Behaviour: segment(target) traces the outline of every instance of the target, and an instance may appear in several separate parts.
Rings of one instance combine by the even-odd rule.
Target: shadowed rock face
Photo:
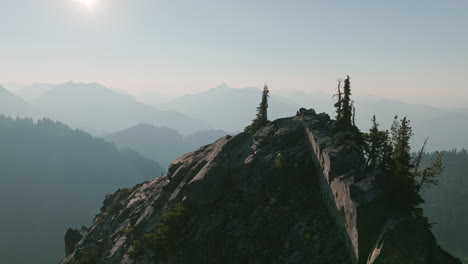
[[[100,213],[87,233],[75,247],[74,252],[61,262],[65,264],[80,263],[356,263],[365,263],[371,251],[375,257],[370,263],[429,263],[437,251],[443,252],[436,246],[435,239],[429,240],[417,262],[407,262],[403,259],[393,262],[384,262],[394,247],[397,251],[399,233],[384,228],[387,217],[379,188],[375,183],[374,177],[363,165],[362,154],[345,135],[332,136],[329,131],[333,123],[326,114],[316,115],[314,111],[300,111],[296,117],[279,119],[269,124],[253,135],[242,133],[234,137],[226,137],[179,158],[171,164],[168,175],[107,196]],[[425,237],[424,232],[414,232],[414,239]],[[439,254],[443,259],[442,263],[458,263],[450,260]],[[402,258],[407,254],[401,251]]]
[[[428,263],[432,264],[447,263],[461,263],[460,261],[443,250],[438,246],[435,238],[431,231],[413,220],[409,219],[387,221],[387,225],[382,233],[384,236],[369,258],[369,263],[378,264],[407,263]]]
[[[69,228],[66,233],[65,236],[65,256],[68,256],[73,253],[75,247],[77,243],[81,240],[83,236],[81,234],[78,230]]]

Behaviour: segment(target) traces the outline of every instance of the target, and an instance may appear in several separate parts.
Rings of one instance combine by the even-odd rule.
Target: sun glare
[[[89,8],[93,7],[96,1],[97,0],[78,0],[81,4]]]

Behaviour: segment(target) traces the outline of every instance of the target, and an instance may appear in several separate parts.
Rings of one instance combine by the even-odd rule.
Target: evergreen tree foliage
[[[342,118],[340,119],[343,124],[344,127],[347,128],[351,127],[352,123],[352,111],[351,92],[350,79],[349,74],[346,79],[344,81],[343,93],[342,104]]]
[[[348,131],[353,133],[357,135],[359,133],[355,133],[358,131],[355,126],[355,112],[354,103],[351,99],[351,87],[350,78],[351,77],[347,76],[343,83],[343,91],[341,91],[341,80],[338,81],[338,85],[336,97],[337,97],[337,102],[333,105],[336,109],[336,121],[337,131]]]
[[[381,160],[378,162],[377,167],[383,171],[384,175],[389,175],[391,171],[392,171],[394,167],[393,152],[393,147],[391,143],[391,138],[390,133],[387,129],[386,131],[382,131],[382,145],[381,152],[382,150],[381,156]]]
[[[257,112],[256,117],[249,126],[248,126],[243,130],[248,133],[252,134],[259,130],[262,127],[269,123],[267,109],[268,111],[268,104],[269,90],[267,85],[265,83],[262,93],[262,99],[260,104],[257,108]]]
[[[337,100],[334,105],[334,106],[336,109],[336,120],[340,120],[341,119],[342,111],[342,94],[341,87],[342,79],[338,79],[337,93],[333,96],[337,98]]]
[[[365,150],[367,154],[367,163],[369,167],[374,169],[379,167],[383,162],[385,152],[384,151],[385,145],[388,140],[388,136],[386,132],[379,130],[379,124],[377,123],[375,114],[372,119],[373,124],[368,133],[364,134],[364,138],[366,143],[365,146]]]
[[[132,150],[119,150],[115,145],[81,131],[73,129],[61,123],[46,119],[35,121],[29,118],[18,118],[14,119],[0,115],[0,201],[9,201],[0,203],[1,220],[0,231],[3,241],[8,247],[0,246],[0,263],[56,263],[63,255],[63,235],[67,227],[87,225],[102,205],[102,198],[120,188],[129,187],[147,180],[151,180],[160,174],[162,169],[157,163],[142,157]],[[29,224],[22,224],[27,219]]]
[[[415,216],[422,216],[422,210],[420,206],[424,201],[419,194],[417,187],[418,186],[415,175],[412,172],[414,168],[411,156],[410,139],[413,134],[410,122],[406,117],[400,120],[396,116],[391,129],[392,136],[394,168],[390,177],[390,190],[391,204],[395,206],[394,208],[400,212],[405,213],[407,212]]]
[[[427,225],[427,220],[423,215],[423,211],[421,207],[424,201],[420,194],[421,189],[425,186],[433,186],[438,184],[437,177],[443,172],[442,155],[436,155],[430,165],[423,169],[419,167],[427,140],[426,141],[416,157],[412,157],[410,144],[410,140],[413,135],[410,121],[406,117],[402,119],[395,117],[390,132],[380,130],[375,115],[372,120],[372,126],[368,133],[364,135],[366,146],[365,150],[368,162],[368,167],[372,169],[380,169],[384,174],[384,185],[387,198],[390,205],[394,212],[401,214],[408,214],[423,220]]]
[[[350,77],[348,76],[343,82],[340,78],[338,81],[337,93],[333,96],[337,98],[334,106],[336,109],[336,121],[334,131],[338,133],[339,132],[351,133],[354,141],[358,147],[365,149],[365,144],[363,134],[355,124],[355,116],[356,110],[354,106],[354,101],[351,100],[351,94]],[[341,87],[342,82],[344,84],[342,91]]]

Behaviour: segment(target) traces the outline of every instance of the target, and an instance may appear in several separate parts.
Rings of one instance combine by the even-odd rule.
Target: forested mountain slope
[[[463,259],[464,263],[468,263],[468,162],[468,154],[466,150],[459,151],[453,150],[443,152],[445,170],[439,179],[439,185],[433,188],[423,190],[423,196],[426,201],[425,212],[426,214],[434,224],[434,233],[444,247],[451,253]],[[435,152],[427,155],[425,160],[430,160],[429,158],[435,156]]]
[[[41,120],[36,123],[29,119],[13,119],[0,116],[0,255],[0,263],[18,264],[31,263],[57,263],[63,256],[63,233],[72,222],[76,226],[88,225],[98,210],[105,195],[120,188],[129,187],[143,181],[153,179],[161,174],[161,168],[157,163],[143,158],[133,151],[119,151],[115,145],[80,131],[73,130],[65,125],[47,120]]]

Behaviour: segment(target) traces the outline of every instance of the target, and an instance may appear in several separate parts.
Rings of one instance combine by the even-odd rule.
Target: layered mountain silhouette
[[[251,122],[255,115],[255,110],[259,103],[261,90],[253,87],[237,89],[224,84],[201,93],[179,97],[163,103],[145,104],[155,100],[148,95],[144,104],[123,93],[97,84],[70,83],[60,85],[36,84],[29,86],[18,92],[27,101],[31,101],[30,106],[16,96],[4,89],[0,89],[0,113],[8,115],[31,116],[37,118],[48,117],[99,135],[119,131],[143,123],[176,129],[180,134],[187,135],[212,128],[228,131],[240,131]],[[468,109],[448,110],[422,105],[410,104],[383,98],[358,95],[354,97],[357,110],[356,123],[362,130],[367,130],[371,124],[371,118],[375,114],[382,129],[389,129],[395,115],[408,117],[411,121],[415,136],[412,143],[415,148],[420,147],[427,136],[429,139],[428,150],[435,150],[468,148],[468,143],[464,139],[464,135],[468,134]],[[281,118],[303,105],[313,105],[318,111],[333,112],[333,99],[331,95],[321,92],[305,92],[278,90],[272,88],[269,103],[269,119]]]
[[[87,129],[96,129],[100,132],[114,132],[141,123],[147,123],[174,128],[181,133],[188,134],[210,128],[207,124],[200,120],[188,117],[175,111],[162,111],[148,105],[138,102],[132,98],[95,83],[76,83],[70,82],[65,84],[57,85],[52,88],[31,102],[32,106],[36,109],[41,116],[64,122],[75,127]]]
[[[25,116],[30,114],[31,112],[30,106],[21,98],[18,96],[12,93],[6,89],[1,85],[0,86],[0,114],[2,114],[14,117],[19,116]]]
[[[143,158],[134,151],[124,150],[119,151],[115,145],[80,131],[74,130],[63,124],[47,120],[41,120],[36,123],[31,119],[13,119],[0,116],[0,210],[1,214],[0,227],[0,262],[12,264],[37,263],[57,263],[63,256],[63,233],[71,223],[80,226],[90,224],[93,216],[97,213],[106,194],[159,176],[163,170],[156,162]]]
[[[33,83],[33,84],[26,86],[19,90],[15,92],[15,93],[26,101],[29,102],[39,97],[54,87],[57,84],[41,83]]]
[[[435,150],[458,148],[468,148],[464,135],[468,134],[468,109],[452,110],[446,110],[424,105],[409,104],[394,100],[370,96],[363,96],[355,95],[356,123],[361,129],[366,130],[371,126],[371,119],[374,114],[383,129],[390,129],[393,118],[397,115],[401,117],[405,116],[412,121],[412,125],[415,136],[412,143],[414,147],[420,147],[427,136],[429,140],[428,149]],[[232,88],[225,84],[221,84],[217,87],[201,93],[181,97],[162,104],[156,104],[160,109],[177,110],[184,114],[204,120],[213,127],[223,129],[227,131],[241,131],[254,117],[254,112],[260,101],[261,90],[257,88]],[[332,113],[333,109],[334,98],[329,94],[321,92],[304,92],[280,90],[276,91],[272,86],[269,104],[269,118],[273,119],[283,117],[304,105],[309,105],[320,111]]]
[[[147,124],[142,124],[114,133],[103,136],[106,140],[114,143],[122,148],[129,148],[134,150],[146,157],[158,161],[165,169],[171,161],[189,151],[210,143],[219,138],[228,135],[224,130],[215,130],[201,131],[185,137],[174,129],[163,127],[158,127]]]
[[[221,84],[215,88],[196,94],[183,96],[175,99],[163,104],[157,104],[156,106],[162,109],[171,110],[177,110],[192,117],[196,117],[206,121],[210,126],[228,131],[241,131],[248,125],[255,116],[255,110],[259,103],[261,91],[257,88],[251,87],[236,89],[230,87],[225,84]],[[269,101],[269,118],[273,119],[283,117],[289,113],[296,111],[298,107],[288,102],[283,98],[276,96],[273,91]]]

